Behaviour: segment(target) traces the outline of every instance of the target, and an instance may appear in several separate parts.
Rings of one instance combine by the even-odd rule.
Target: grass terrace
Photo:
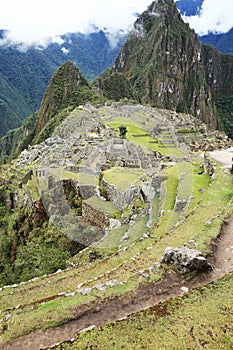
[[[121,218],[121,213],[118,209],[112,202],[103,200],[96,196],[94,196],[84,201],[92,207],[110,216],[111,217],[117,218]]]
[[[114,117],[112,121],[108,121],[106,124],[114,130],[118,135],[119,131],[118,129],[121,124],[126,126],[127,130],[126,139],[133,143],[138,145],[142,147],[145,152],[150,153],[153,151],[158,151],[162,154],[166,156],[171,156],[179,158],[183,158],[185,154],[175,147],[172,137],[169,131],[165,132],[157,138],[154,138],[149,135],[146,130],[142,128],[139,124],[135,123],[131,120],[124,118],[120,117],[118,118]]]
[[[103,172],[103,176],[106,181],[110,184],[115,185],[119,190],[124,191],[128,189],[133,185],[140,186],[141,182],[142,184],[142,179],[141,179],[144,174],[144,170],[139,168],[130,168],[116,167],[112,167],[112,168]]]

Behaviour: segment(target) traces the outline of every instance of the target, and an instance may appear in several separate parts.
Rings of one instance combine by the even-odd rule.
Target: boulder
[[[166,263],[174,264],[174,265],[178,270],[182,272],[186,272],[194,270],[208,270],[212,268],[210,264],[208,263],[206,259],[199,250],[191,249],[187,247],[183,246],[176,248],[168,247],[166,248],[162,257],[161,262]]]
[[[155,191],[151,184],[152,183],[148,181],[143,183],[142,182],[141,189],[141,194],[143,201],[147,203],[151,201],[154,197],[155,195]]]

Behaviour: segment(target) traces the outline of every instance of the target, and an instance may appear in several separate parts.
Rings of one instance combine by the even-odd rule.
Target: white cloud
[[[128,30],[135,20],[134,13],[142,13],[151,4],[152,0],[68,0],[64,1],[50,0],[2,0],[0,15],[0,29],[8,29],[7,38],[1,42],[4,43],[11,39],[14,42],[23,42],[22,48],[34,43],[41,46],[45,45],[49,42],[62,40],[58,36],[70,32],[89,32],[91,27],[93,30],[93,24],[101,28],[105,27],[111,32],[121,29]],[[189,17],[186,19],[197,32],[202,34],[211,31],[225,32],[233,26],[232,19],[233,21],[233,0],[204,0],[201,16]],[[110,39],[115,39],[112,35]]]
[[[122,29],[126,30],[135,20],[133,13],[144,11],[151,2],[150,0],[70,0],[63,1],[51,0],[10,0],[5,0],[1,3],[0,20],[0,29],[8,29],[7,38],[15,42],[23,42],[29,44],[38,44],[42,45],[52,40],[48,38],[57,37],[68,32],[84,32],[88,31],[88,27],[92,23],[100,27],[105,27],[115,29]]]
[[[201,11],[200,16],[196,16],[184,17],[185,21],[189,23],[191,28],[195,29],[198,34],[203,35],[208,34],[208,32],[224,33],[230,30],[233,26],[233,0],[204,0]]]
[[[69,49],[68,49],[64,47],[62,47],[61,50],[65,55],[69,53],[70,52]]]

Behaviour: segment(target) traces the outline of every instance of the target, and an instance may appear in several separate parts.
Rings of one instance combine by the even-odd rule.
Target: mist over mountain
[[[4,135],[8,130],[19,127],[24,119],[30,114],[35,112],[39,109],[42,98],[52,76],[58,67],[67,61],[71,61],[79,68],[81,72],[89,81],[92,80],[112,64],[126,38],[126,34],[120,30],[113,35],[107,31],[97,30],[89,34],[75,33],[66,34],[60,37],[60,42],[50,43],[45,49],[41,49],[32,47],[22,51],[22,47],[15,44],[0,46],[0,71],[1,77],[0,82],[1,86],[0,95],[0,118],[1,122],[0,129],[0,136]],[[1,31],[1,36],[5,31]]]
[[[209,44],[215,46],[220,52],[225,53],[233,53],[233,28],[224,32],[219,33],[217,24],[215,30],[208,30],[208,33],[204,35],[199,35],[199,39],[205,44]],[[180,12],[186,18],[187,22],[191,16],[199,18],[201,15],[202,7],[204,3],[204,0],[177,0],[176,5]]]

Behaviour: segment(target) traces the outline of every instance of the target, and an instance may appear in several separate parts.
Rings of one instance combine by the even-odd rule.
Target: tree
[[[126,126],[122,125],[120,125],[118,129],[119,129],[119,134],[120,138],[126,138],[127,128]]]

